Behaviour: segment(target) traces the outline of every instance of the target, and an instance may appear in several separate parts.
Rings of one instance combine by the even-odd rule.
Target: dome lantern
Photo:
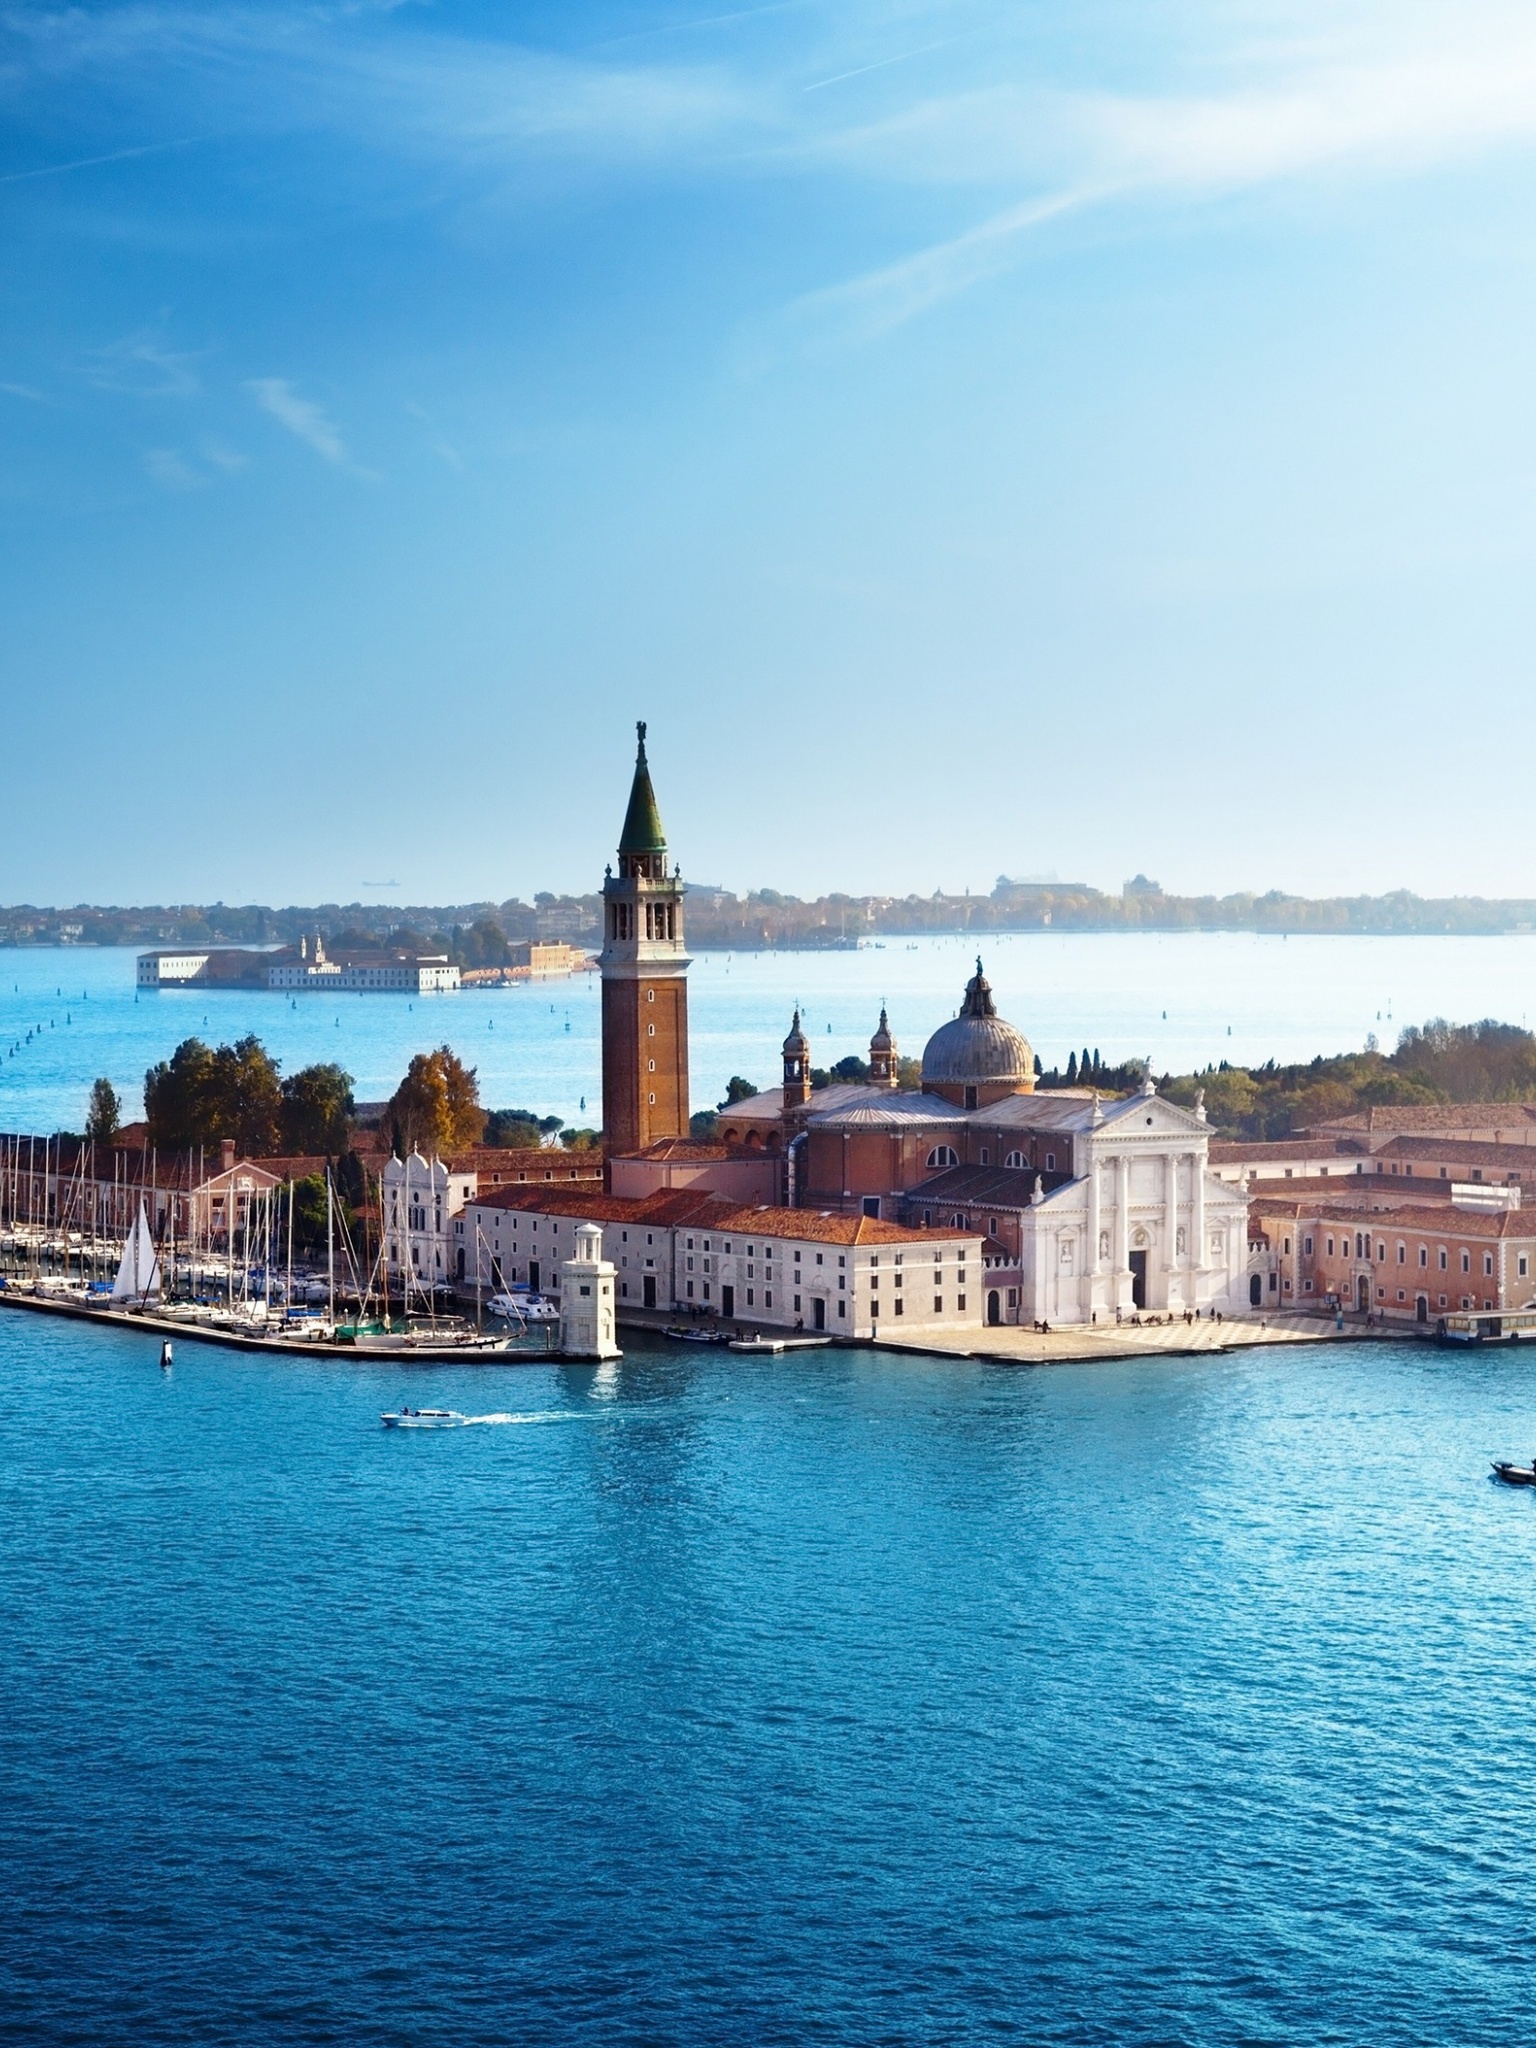
[[[968,982],[959,1014],[933,1034],[925,1047],[922,1064],[922,1088],[966,1109],[983,1107],[1013,1095],[1033,1092],[1035,1079],[1034,1054],[1023,1034],[999,1016],[979,958],[974,977]]]

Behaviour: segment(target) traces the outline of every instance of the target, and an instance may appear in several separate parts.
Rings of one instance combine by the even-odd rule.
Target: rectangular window
[[[1445,1248],[1441,1247],[1438,1252],[1438,1266],[1441,1271],[1447,1270],[1448,1264],[1448,1254]]]
[[[966,1309],[967,1304],[965,1294],[960,1294],[957,1298],[957,1307],[958,1311],[963,1313]]]
[[[1461,1255],[1461,1271],[1465,1274],[1470,1273],[1471,1267],[1471,1261],[1469,1252],[1463,1248]]]
[[[686,1283],[686,1293],[687,1297],[691,1298],[694,1296],[695,1282],[690,1278]]]
[[[1491,1277],[1493,1273],[1493,1258],[1491,1253],[1485,1253],[1484,1257],[1483,1266],[1485,1277]]]
[[[1313,1238],[1309,1234],[1304,1240],[1304,1253],[1309,1256],[1313,1254]]]
[[[838,1279],[838,1285],[840,1291],[846,1289],[846,1275],[839,1274]]]
[[[1330,1258],[1334,1256],[1335,1248],[1334,1238],[1330,1235],[1326,1241],[1327,1254]]]
[[[754,1291],[750,1286],[746,1290],[746,1302],[749,1307],[754,1304]]]
[[[898,1295],[895,1301],[894,1310],[895,1314],[899,1316],[904,1313],[904,1298]]]
[[[1518,1277],[1523,1278],[1528,1277],[1528,1255],[1519,1255],[1517,1261],[1517,1269]]]
[[[793,1308],[796,1312],[800,1311],[802,1305],[800,1293],[793,1294]]]
[[[838,1302],[838,1314],[841,1318],[846,1316],[846,1300],[840,1299]]]
[[[943,1313],[943,1301],[941,1296],[934,1296],[934,1312],[936,1316]]]
[[[764,1302],[765,1307],[771,1309],[773,1305],[773,1299],[772,1290],[765,1291]]]

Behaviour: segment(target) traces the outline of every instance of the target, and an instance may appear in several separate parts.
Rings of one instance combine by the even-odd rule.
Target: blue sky
[[[146,2],[0,13],[0,522],[0,697],[8,770],[0,900],[445,900],[593,884],[622,815],[635,716],[648,717],[662,810],[686,874],[740,888],[988,889],[999,871],[1117,882],[1142,869],[1177,887],[1536,891],[1520,769],[1531,698],[1536,15],[1510,4],[943,0],[674,4],[180,7]]]

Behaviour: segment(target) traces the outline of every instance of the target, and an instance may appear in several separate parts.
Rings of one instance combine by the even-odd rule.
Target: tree
[[[252,1033],[230,1046],[221,1046],[213,1056],[214,1128],[210,1135],[219,1139],[232,1138],[241,1156],[258,1156],[278,1149],[282,1099],[278,1067]]]
[[[92,1088],[85,1132],[86,1139],[108,1147],[115,1142],[119,1134],[121,1118],[121,1102],[110,1081],[104,1077],[96,1080]]]
[[[541,1146],[549,1135],[561,1130],[562,1119],[554,1116],[540,1117],[528,1110],[510,1109],[493,1111],[487,1115],[480,1143],[487,1146],[505,1149],[532,1149]]]
[[[871,1075],[869,1063],[856,1055],[849,1055],[836,1062],[830,1070],[832,1080],[841,1083],[856,1084],[869,1082]]]
[[[229,1138],[245,1156],[259,1156],[277,1149],[282,1098],[277,1066],[253,1034],[213,1052],[196,1037],[182,1042],[169,1060],[150,1068],[145,1077],[145,1109],[150,1144],[173,1151],[211,1145]]]
[[[144,1096],[148,1139],[151,1145],[166,1151],[186,1150],[208,1142],[213,1092],[214,1054],[195,1036],[180,1043],[169,1060],[157,1063],[145,1073]]]
[[[755,1084],[741,1076],[735,1075],[728,1080],[724,1101],[718,1106],[723,1110],[735,1104],[755,1097],[759,1092]]]
[[[280,1126],[283,1145],[289,1153],[337,1155],[345,1150],[350,1137],[350,1120],[353,1109],[353,1078],[336,1063],[318,1063],[302,1069],[281,1082]]]
[[[419,1151],[428,1156],[444,1156],[478,1143],[487,1120],[479,1104],[475,1069],[466,1068],[446,1044],[431,1053],[414,1055],[403,1079],[389,1103],[386,1113],[397,1130],[404,1151]]]
[[[493,919],[487,918],[478,921],[465,931],[456,927],[452,935],[454,956],[464,967],[503,967],[509,963],[510,951],[507,936],[500,924]]]
[[[1078,1066],[1076,1052],[1069,1052],[1069,1058],[1066,1073],[1066,1085],[1070,1087],[1076,1084],[1078,1073]]]
[[[327,1206],[326,1183],[323,1175],[315,1174],[296,1181],[293,1190],[293,1220],[295,1248],[309,1255],[324,1252],[327,1242]],[[332,1208],[336,1241],[340,1243],[344,1229],[355,1234],[351,1208],[340,1188],[333,1181]]]

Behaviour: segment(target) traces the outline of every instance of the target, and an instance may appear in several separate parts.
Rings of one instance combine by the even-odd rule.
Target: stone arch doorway
[[[1370,1283],[1368,1278],[1362,1275],[1357,1278],[1357,1304],[1359,1312],[1363,1314],[1369,1313],[1370,1307]]]
[[[987,1299],[987,1315],[988,1325],[997,1326],[1002,1323],[1001,1298],[999,1290],[994,1289],[989,1291]]]
[[[1132,1282],[1132,1306],[1138,1311],[1147,1307],[1147,1276],[1148,1252],[1144,1249],[1129,1252],[1129,1266]]]
[[[1416,1320],[1421,1324],[1429,1322],[1429,1306],[1427,1294],[1419,1294],[1416,1299]]]
[[[1255,1273],[1250,1276],[1250,1285],[1249,1290],[1251,1306],[1257,1307],[1262,1305],[1262,1279],[1260,1274]]]

